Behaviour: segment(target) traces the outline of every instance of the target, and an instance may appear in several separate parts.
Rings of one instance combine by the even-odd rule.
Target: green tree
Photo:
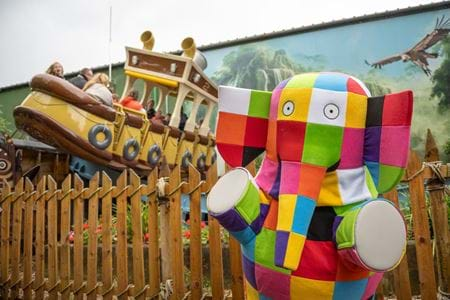
[[[9,133],[10,127],[11,129],[11,124],[7,119],[3,117],[4,112],[1,109],[1,104],[0,106],[0,132],[4,132]]]
[[[441,43],[441,53],[444,59],[439,68],[434,71],[432,78],[433,86],[431,95],[437,97],[439,100],[439,104],[440,108],[445,109],[450,108],[450,46],[450,37],[446,37]]]

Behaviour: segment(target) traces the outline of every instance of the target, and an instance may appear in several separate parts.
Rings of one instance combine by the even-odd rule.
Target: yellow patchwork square
[[[333,299],[334,285],[336,284],[332,281],[323,281],[304,278],[300,277],[292,276],[290,283],[290,291],[291,299],[315,300],[318,299],[325,300],[329,299]]]
[[[278,211],[283,213],[283,218],[278,218],[277,223],[277,230],[290,231],[292,230],[293,219],[296,205],[297,197],[297,195],[281,194],[283,195],[279,195],[279,198]]]
[[[278,109],[278,120],[288,120],[306,122],[307,120],[310,102],[311,101],[312,89],[310,88],[285,88],[282,92],[280,98]],[[291,102],[293,105],[287,103]]]
[[[339,191],[337,171],[332,172],[328,172],[325,177],[322,183],[317,203],[318,206],[338,206],[342,205],[342,201],[341,196]]]
[[[367,97],[365,96],[352,93],[349,92],[347,95],[347,103],[346,120],[345,127],[356,128],[365,128],[367,108]]]
[[[253,300],[258,300],[259,298],[259,294],[251,285],[246,279],[245,281],[245,287],[246,295],[246,299]]]
[[[260,188],[259,193],[260,202],[261,204],[265,204],[269,205],[270,204],[270,200]]]
[[[300,257],[303,250],[306,238],[305,236],[290,232],[289,236],[286,253],[284,261],[284,267],[285,267],[292,270],[296,270],[298,267],[300,261]]]

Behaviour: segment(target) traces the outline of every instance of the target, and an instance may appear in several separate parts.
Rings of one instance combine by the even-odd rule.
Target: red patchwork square
[[[399,93],[395,94],[385,95],[384,101],[382,121],[382,126],[411,125],[412,110],[413,106],[413,96],[411,91],[406,91]]]
[[[268,119],[259,118],[253,117],[247,117],[246,127],[245,134],[244,145],[250,147],[265,148],[267,139],[268,129]]]
[[[277,147],[278,153],[282,161],[283,160],[296,161],[300,162],[302,158],[306,126],[306,123],[302,122],[290,121],[278,121],[277,126]]]
[[[224,159],[229,165],[233,167],[237,167],[242,166],[243,156],[244,152],[244,148],[243,146],[218,143],[217,146],[219,152]]]
[[[311,279],[326,281],[335,281],[337,272],[337,262],[338,256],[335,244],[331,241],[316,241],[306,240],[298,269],[293,272],[292,275]]]

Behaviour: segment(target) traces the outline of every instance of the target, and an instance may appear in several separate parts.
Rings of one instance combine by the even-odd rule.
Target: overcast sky
[[[412,0],[379,0],[375,1],[325,0],[300,1],[290,0],[193,0],[187,1],[177,0],[133,0],[126,1],[112,0],[0,0],[0,87],[29,81],[34,74],[42,72],[54,61],[60,61],[63,65],[66,73],[76,71],[85,66],[95,67],[109,63],[109,10],[112,5],[112,29],[111,62],[123,62],[125,58],[124,45],[142,47],[139,40],[140,32],[151,29],[156,39],[154,50],[161,51],[171,51],[179,49],[181,40],[187,36],[192,36],[198,45],[202,45],[264,33],[379,12],[440,1]]]

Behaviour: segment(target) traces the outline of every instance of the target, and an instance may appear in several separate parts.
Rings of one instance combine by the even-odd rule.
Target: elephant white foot
[[[404,220],[401,214],[395,206],[390,202],[378,199],[367,202],[362,206],[348,212],[339,226],[336,233],[339,252],[340,256],[346,261],[351,264],[359,266],[371,271],[387,271],[395,268],[402,258],[405,252],[406,242],[406,228]]]
[[[254,238],[261,228],[264,215],[261,215],[259,192],[258,188],[254,182],[253,178],[247,170],[243,168],[236,168],[221,177],[211,190],[207,199],[207,206],[210,214],[218,220],[224,228],[228,230],[231,234],[243,244]]]

